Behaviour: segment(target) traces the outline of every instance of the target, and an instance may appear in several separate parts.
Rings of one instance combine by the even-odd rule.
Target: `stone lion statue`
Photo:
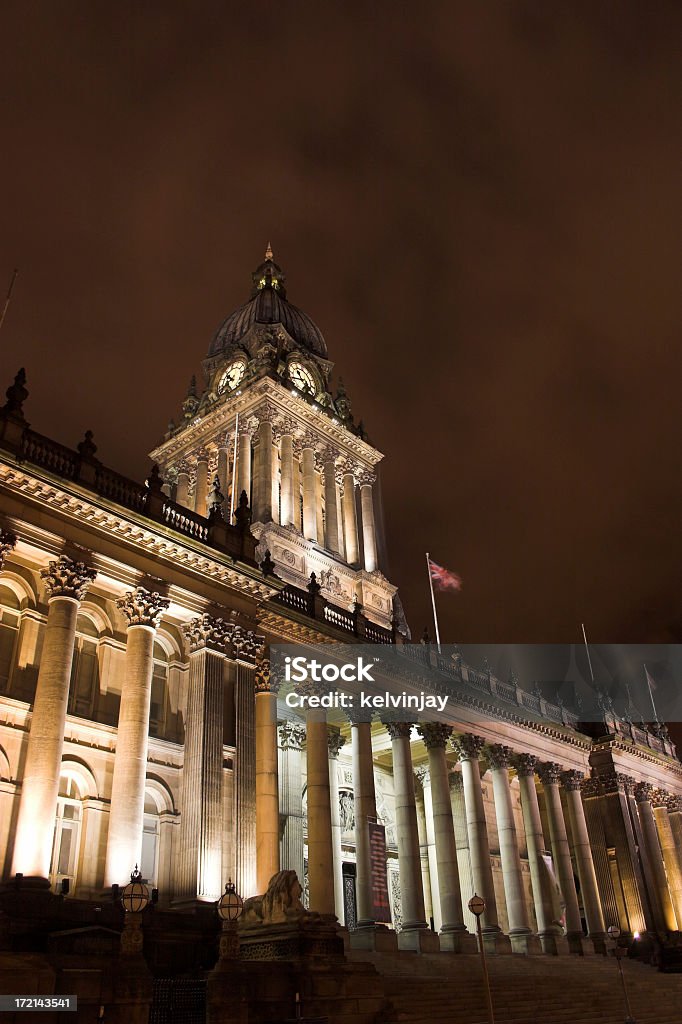
[[[309,916],[301,902],[302,888],[295,871],[291,870],[284,870],[271,877],[266,894],[248,898],[244,903],[241,921],[245,924],[263,923],[263,924],[287,922]]]

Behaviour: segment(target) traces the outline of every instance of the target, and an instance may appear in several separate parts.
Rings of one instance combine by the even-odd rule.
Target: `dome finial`
[[[271,243],[268,241],[265,253],[265,260],[273,260],[273,252],[271,247]]]

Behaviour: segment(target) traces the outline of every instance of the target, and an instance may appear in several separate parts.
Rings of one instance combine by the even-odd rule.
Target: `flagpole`
[[[589,649],[584,623],[581,624],[589,667],[592,683],[594,686],[594,676]]]
[[[644,663],[645,676],[646,676],[650,699],[652,707],[654,714],[654,718],[657,724],[660,724],[654,700],[653,695],[651,684],[651,678],[646,667],[646,664]]]
[[[2,312],[0,315],[0,329],[2,328],[10,303],[15,282],[18,275],[18,269],[15,267],[11,280],[4,305]]]
[[[232,483],[230,509],[230,515],[229,524],[233,526],[233,518],[235,506],[236,475],[238,440],[238,433],[239,413],[237,412],[236,416],[234,445]]]
[[[429,552],[426,553],[427,569],[427,573],[429,581],[430,590],[432,605],[435,631],[437,644],[438,654],[442,653],[441,648],[440,638],[437,615],[434,591],[433,584],[433,580],[431,574],[430,561]]]

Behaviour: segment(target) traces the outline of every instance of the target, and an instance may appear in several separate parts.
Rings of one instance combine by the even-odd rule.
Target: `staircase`
[[[610,957],[527,957],[514,955],[488,958],[495,1024],[624,1024],[626,1013],[617,963]],[[480,960],[475,956],[419,955],[404,953],[390,955],[353,951],[352,958],[369,959],[386,979],[385,991],[394,1008],[394,1015],[386,1018],[401,1024],[488,1024]],[[639,1024],[682,1024],[682,975],[666,975],[634,961],[622,961],[634,1020]]]

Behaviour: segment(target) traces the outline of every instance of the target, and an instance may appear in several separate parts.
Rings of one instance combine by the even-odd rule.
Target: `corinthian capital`
[[[467,760],[478,760],[481,752],[485,744],[483,738],[472,734],[460,734],[452,738],[452,745],[460,761]]]
[[[346,743],[346,738],[336,729],[329,729],[327,738],[328,742],[328,748],[330,757],[334,759],[338,758],[340,750]]]
[[[512,763],[513,751],[510,747],[500,744],[494,744],[487,747],[488,759],[492,769],[508,769]]]
[[[578,770],[573,769],[565,771],[561,774],[561,779],[563,783],[564,787],[567,791],[579,791],[584,778],[584,774]]]
[[[193,653],[203,649],[224,653],[225,647],[229,633],[227,625],[222,618],[214,618],[208,614],[204,614],[182,625],[182,632],[187,640],[190,652]]]
[[[541,780],[544,785],[551,785],[558,784],[562,776],[562,766],[554,762],[545,762],[538,768],[538,774]],[[567,775],[570,773],[563,773]]]
[[[362,468],[356,474],[356,479],[360,485],[373,485],[376,481],[376,474],[370,470]]]
[[[3,568],[5,559],[9,553],[13,550],[17,542],[17,538],[15,534],[9,530],[2,528],[4,529],[0,529],[0,570]]]
[[[124,614],[128,621],[128,626],[139,625],[151,626],[153,628],[157,628],[162,612],[169,607],[169,599],[163,597],[157,592],[151,592],[142,587],[138,587],[117,600],[116,605]]]
[[[533,777],[537,769],[538,759],[535,755],[525,753],[516,755],[513,759],[513,763],[519,777]]]
[[[46,586],[50,598],[61,597],[69,597],[81,601],[90,583],[96,576],[96,571],[81,562],[75,562],[63,554],[58,560],[50,561],[47,568],[41,570],[41,577]]]
[[[385,722],[384,725],[391,739],[392,740],[400,738],[410,738],[413,726],[412,723],[392,722]]]
[[[652,799],[654,791],[652,785],[643,781],[634,785],[634,792],[637,803],[642,803],[653,800]]]
[[[301,750],[304,746],[306,741],[306,731],[304,727],[293,722],[285,721],[278,726],[280,746],[285,749]]]
[[[452,732],[452,727],[444,723],[436,722],[431,722],[418,725],[418,731],[421,735],[428,750],[438,748],[445,749],[447,741]]]

